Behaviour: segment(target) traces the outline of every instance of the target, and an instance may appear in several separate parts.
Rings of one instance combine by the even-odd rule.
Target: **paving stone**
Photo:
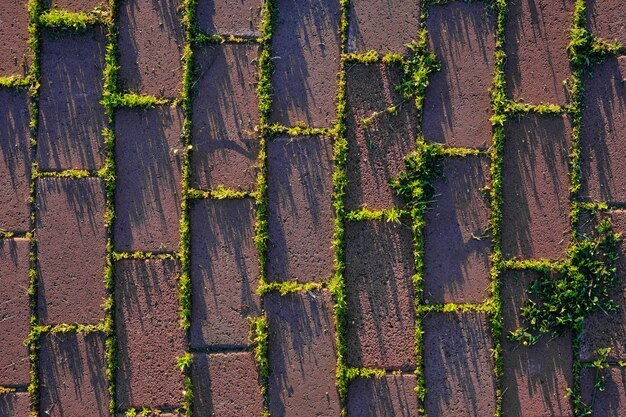
[[[296,279],[301,282],[314,282],[327,281],[333,273],[334,255],[332,244],[334,232],[334,210],[332,204],[333,187],[332,178],[334,169],[333,158],[333,146],[330,138],[310,137],[302,137],[296,138],[282,137],[272,140],[268,145],[268,196],[269,240],[267,258],[268,277],[270,280],[285,281]]]
[[[401,83],[399,71],[393,67],[382,65],[354,65],[346,69],[346,90],[347,112],[346,122],[348,150],[347,163],[346,210],[353,210],[363,206],[372,209],[390,208],[401,203],[389,185],[389,180],[397,177],[399,173],[405,169],[404,158],[416,148],[418,130],[417,125],[418,114],[413,104],[409,101],[405,102],[400,94],[395,91],[395,87]],[[397,112],[391,115],[384,110],[397,105]]]
[[[434,52],[441,64],[441,70],[436,72],[430,77],[424,100],[423,127],[424,138],[429,142],[444,143],[449,146],[460,147],[486,148],[492,143],[491,108],[489,90],[493,83],[495,43],[495,18],[492,12],[487,12],[487,5],[483,3],[467,3],[458,1],[451,4],[431,7],[426,22],[429,33],[429,49]]]
[[[30,417],[30,399],[28,393],[22,392],[24,393],[9,393],[0,395],[0,416],[5,417]]]
[[[94,324],[105,317],[102,305],[106,295],[103,279],[106,262],[106,231],[104,222],[105,200],[103,181],[95,178],[78,179],[56,178],[39,179],[36,184],[37,192],[36,234],[38,246],[38,264],[39,268],[38,303],[39,318],[43,324],[75,323]]]
[[[0,289],[0,331],[0,353],[0,386],[27,385],[30,381],[30,366],[27,347],[22,343],[28,338],[31,311],[28,292],[29,284],[29,257],[30,243],[27,239],[18,238],[14,239],[0,239]]]
[[[415,272],[413,252],[413,235],[409,225],[380,221],[346,223],[345,234],[345,271],[347,312],[346,323],[347,365],[357,367],[368,367],[410,371],[416,367],[414,335],[415,331],[414,301],[415,297],[412,279]]]
[[[269,364],[270,368],[269,389],[269,411],[272,416],[312,417],[317,416],[339,416],[341,409],[336,385],[336,351],[332,299],[326,291],[310,291],[306,293],[294,293],[284,296],[274,292],[265,296],[265,305],[268,322],[269,340]]]
[[[102,132],[106,125],[105,107],[100,103],[102,98],[105,43],[105,31],[97,26],[94,30],[77,33],[72,31],[58,32],[44,32],[41,43],[41,80],[39,110],[39,124],[37,142],[37,160],[41,170],[82,169],[99,169],[103,164],[105,149]]]
[[[584,81],[584,88],[583,117],[580,142],[581,146],[582,181],[581,195],[591,199],[610,202],[621,203],[626,202],[626,189],[623,185],[626,180],[626,156],[623,151],[626,141],[626,84],[621,80],[626,79],[626,57],[616,58],[609,58],[594,68],[591,76]]]
[[[223,347],[239,347],[248,345],[249,324],[248,317],[260,315],[260,299],[256,293],[260,276],[258,253],[254,243],[256,215],[254,202],[250,199],[243,200],[204,200],[192,204],[190,213],[191,221],[191,270],[192,292],[191,341],[192,348]]]
[[[527,115],[508,121],[505,126],[505,137],[503,157],[503,194],[502,249],[505,257],[536,258],[558,259],[564,256],[569,240],[570,221],[569,216],[569,156],[571,136],[571,121],[566,117]]]
[[[350,416],[373,417],[393,416],[412,417],[417,417],[418,403],[417,405],[416,380],[416,375],[401,374],[403,375],[387,375],[381,378],[358,378],[351,382],[348,388],[347,413]]]
[[[194,399],[193,411],[194,415],[203,416],[228,417],[233,416],[260,416],[263,412],[263,399],[254,355],[249,352],[240,352],[227,354],[194,354],[192,370],[192,376]]]
[[[619,0],[589,0],[585,2],[586,20],[586,24],[588,29],[596,36],[610,42],[618,41],[622,45],[626,45],[626,20],[624,17],[623,3]]]
[[[340,62],[340,0],[306,0],[295,2],[288,0],[277,0],[275,4],[277,15],[272,37],[273,71],[273,97],[270,122],[292,127],[301,121],[312,127],[331,127],[333,121],[336,117],[336,95]]]
[[[493,347],[490,330],[487,324],[487,316],[483,313],[470,312],[468,313],[432,313],[424,318],[424,348],[425,378],[427,390],[424,407],[429,416],[444,416],[448,417],[465,416],[485,416],[494,415],[496,408],[494,366],[491,354]]]
[[[39,366],[41,390],[39,408],[42,415],[54,417],[75,416],[109,416],[109,395],[107,383],[105,351],[105,336],[100,333],[82,334],[72,333],[46,334],[42,339]]]
[[[179,262],[171,260],[123,260],[115,264],[116,329],[118,342],[117,400],[118,407],[124,409],[148,406],[152,408],[174,408],[182,406],[183,376],[176,368],[177,360],[187,349],[184,332],[179,326],[178,278],[181,272]]]
[[[119,75],[122,87],[137,93],[170,98],[177,97],[182,86],[183,70],[181,64],[184,45],[184,30],[180,22],[181,14],[182,0],[166,0],[157,2],[152,0],[125,0],[121,2],[119,13]]]
[[[489,184],[489,158],[469,156],[463,158],[451,158],[443,161],[442,176],[433,183],[436,197],[425,216],[424,281],[424,295],[428,302],[437,303],[479,303],[484,301],[489,295],[491,281],[489,256],[491,251],[491,241],[488,229],[490,209],[488,197],[484,194],[484,190]]]
[[[180,235],[182,166],[183,162],[184,147],[181,137],[184,120],[184,113],[181,108],[164,106],[146,110],[120,110],[116,113],[115,124],[116,144],[115,149],[116,165],[115,212],[114,232],[115,248],[119,251],[178,251]]]
[[[234,2],[227,0],[198,0],[197,5],[197,18],[199,29],[211,34],[246,36],[260,36],[260,32],[259,27],[261,23],[262,11],[262,0],[238,0]]]
[[[571,74],[567,49],[570,41],[569,33],[572,24],[575,1],[569,0],[512,0],[507,5],[507,19],[505,23],[505,35],[506,41],[504,45],[506,55],[505,66],[506,92],[509,98],[536,104],[542,102],[560,104],[565,104],[568,100],[566,87],[563,83]]]
[[[53,9],[57,9],[64,10],[77,13],[80,12],[89,12],[95,9],[104,10],[108,10],[108,4],[107,0],[44,0],[44,4],[48,7]]]
[[[3,0],[0,4],[0,56],[2,56],[2,60],[0,60],[0,77],[6,76],[17,75],[25,76],[32,60],[32,54],[28,43],[29,35],[29,14],[27,2],[23,0]]]
[[[400,0],[356,0],[349,2],[348,9],[349,20],[348,27],[348,52],[364,53],[369,50],[376,50],[379,54],[394,53],[404,54],[408,52],[407,44],[416,39],[420,29],[419,21],[420,13],[419,0],[404,1]]]
[[[184,417],[184,414],[180,413],[170,413],[168,412],[164,413],[160,410],[155,410],[147,413],[142,410],[133,415],[127,410],[126,412],[117,414],[117,417],[127,417],[131,416],[138,417]]]
[[[30,141],[29,120],[30,122],[28,91],[17,89],[0,88],[0,229],[11,231],[28,231],[30,226],[30,209],[28,200],[30,192],[31,160],[29,145]]]
[[[258,47],[246,44],[208,46],[193,53],[199,79],[196,84],[193,102],[192,126],[191,183],[193,187],[204,189],[214,189],[221,185],[230,188],[252,191],[256,188],[257,170],[256,166],[259,147],[257,128],[260,118],[256,93]]]
[[[611,367],[603,371],[605,376],[604,391],[594,387],[595,383],[596,373],[595,369],[582,368],[581,372],[581,384],[582,400],[587,404],[592,406],[592,410],[591,417],[623,417],[626,413],[626,368],[622,367]]]

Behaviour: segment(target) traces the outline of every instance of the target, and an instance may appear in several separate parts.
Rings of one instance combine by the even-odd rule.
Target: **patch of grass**
[[[357,222],[357,221],[380,220],[391,222],[400,223],[401,218],[405,217],[406,218],[410,216],[410,213],[397,207],[393,207],[395,208],[380,210],[372,210],[363,208],[348,212],[345,215],[345,221]]]
[[[383,378],[387,373],[385,369],[365,368],[348,367],[346,370],[346,377],[347,381],[351,381],[358,378]]]
[[[32,80],[28,77],[23,77],[15,75],[10,76],[0,76],[0,88],[23,88],[31,86]]]
[[[141,95],[133,93],[111,93],[104,96],[102,103],[105,106],[113,108],[132,108],[147,109],[162,105],[172,104],[170,100],[147,95]]]
[[[199,199],[216,199],[220,200],[225,199],[241,199],[246,198],[255,197],[256,193],[252,192],[229,189],[225,188],[223,185],[219,185],[218,187],[212,190],[201,190],[190,188],[187,191],[187,197],[192,200]]]
[[[261,283],[257,290],[257,294],[263,296],[271,292],[278,292],[282,296],[298,292],[309,292],[323,289],[325,285],[319,282],[302,283],[295,280],[280,282],[274,281]]]
[[[41,26],[51,28],[59,28],[83,31],[84,30],[93,25],[104,22],[108,20],[109,14],[105,9],[95,9],[88,13],[81,12],[77,13],[55,9],[51,9],[45,11],[39,15],[39,22]]]

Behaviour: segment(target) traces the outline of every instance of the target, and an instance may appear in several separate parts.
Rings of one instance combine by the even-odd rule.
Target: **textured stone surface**
[[[197,5],[197,16],[199,28],[203,31],[212,34],[246,36],[260,36],[259,28],[261,21],[261,14],[262,0],[238,0],[234,1],[226,0],[198,0]]]
[[[18,393],[9,393],[0,395],[0,416],[5,417],[30,417],[30,399],[28,393],[24,392]]]
[[[29,35],[28,27],[29,23],[29,15],[27,4],[24,0],[3,0],[0,4],[0,55],[2,58],[0,61],[0,77],[6,76],[17,75],[25,76],[28,70],[32,57],[28,43]]]
[[[179,249],[180,233],[182,167],[183,162],[184,148],[181,138],[184,116],[184,112],[179,107],[158,107],[150,110],[121,110],[116,113],[115,126],[116,143],[115,147],[116,159],[115,218],[114,227],[115,248],[119,251],[175,251]]]
[[[254,244],[255,204],[250,198],[245,200],[209,200],[195,203],[191,207],[191,268],[192,290],[191,343],[193,348],[248,346],[249,321],[247,317],[260,315],[260,301],[256,293],[259,277],[259,267],[258,252]]]
[[[39,318],[43,324],[76,323],[95,323],[104,318],[103,302],[106,296],[104,284],[104,270],[106,262],[106,232],[104,222],[105,200],[103,180],[92,178],[81,179],[47,178],[37,180],[36,217],[39,274],[38,292],[38,304]]]
[[[347,412],[349,416],[374,417],[392,416],[417,417],[417,409],[416,376],[411,374],[404,374],[400,375],[390,375],[380,378],[358,378],[351,382],[348,389]]]
[[[44,4],[51,8],[56,9],[66,10],[72,12],[89,12],[97,8],[97,9],[104,10],[108,9],[108,4],[107,0],[44,0]]]
[[[269,240],[267,258],[268,277],[270,280],[285,281],[296,279],[301,282],[310,281],[318,282],[328,280],[333,271],[334,251],[332,244],[334,229],[332,198],[333,192],[332,177],[334,169],[332,143],[329,138],[313,137],[283,137],[271,141],[268,146],[268,198]]]
[[[624,17],[624,4],[619,0],[587,0],[585,4],[586,8],[586,20],[587,28],[596,36],[610,42],[618,41],[622,46],[626,44],[626,20]]]
[[[583,401],[587,404],[592,405],[591,417],[621,417],[626,415],[626,368],[620,367],[611,367],[603,371],[605,376],[604,391],[594,387],[595,383],[596,373],[594,369],[587,369],[583,368],[581,371],[581,389]]]

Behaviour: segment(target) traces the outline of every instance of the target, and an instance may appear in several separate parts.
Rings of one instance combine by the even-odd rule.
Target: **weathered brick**
[[[489,296],[490,279],[490,264],[489,259],[491,243],[488,229],[490,209],[488,200],[483,191],[488,185],[489,175],[489,163],[488,158],[470,156],[462,158],[445,159],[442,164],[442,176],[433,183],[436,199],[425,215],[424,282],[424,295],[428,302],[439,303],[455,303],[482,302]]]
[[[572,23],[575,1],[569,0],[512,0],[507,5],[507,19],[505,23],[505,35],[506,41],[504,45],[506,55],[505,68],[506,90],[510,98],[536,104],[542,102],[565,104],[568,98],[564,82],[571,74],[567,49],[570,41],[569,33]]]
[[[5,417],[30,417],[30,401],[29,394],[24,392],[14,393],[0,394],[0,416]]]
[[[347,311],[346,326],[347,360],[348,366],[384,368],[390,370],[412,370],[416,367],[414,336],[415,329],[413,276],[415,272],[413,253],[413,235],[409,225],[378,221],[346,223],[345,238],[345,270]]]
[[[596,377],[596,370],[585,368],[581,369],[581,387],[582,399],[587,405],[591,405],[592,410],[591,417],[623,417],[626,413],[626,368],[622,367],[611,367],[603,370],[604,376],[604,390],[595,387]]]
[[[37,159],[40,169],[46,170],[77,169],[98,169],[102,166],[104,158],[104,144],[102,132],[106,124],[105,108],[100,102],[102,98],[105,40],[104,29],[97,27],[92,30],[76,33],[72,31],[58,32],[44,32],[41,43],[41,82],[39,108],[39,120],[37,142]]]
[[[291,127],[299,122],[316,127],[329,127],[336,116],[336,94],[340,61],[340,5],[338,0],[305,0],[294,3],[290,0],[278,0],[276,4],[277,18],[272,37],[272,53],[276,58],[273,62],[273,97],[270,121]]]
[[[246,36],[260,36],[259,27],[261,23],[261,16],[262,0],[241,0],[234,2],[227,0],[198,0],[197,5],[197,15],[198,25],[201,30],[211,34]]]
[[[181,61],[184,44],[184,31],[180,21],[182,0],[166,0],[157,2],[150,0],[123,0],[119,12],[119,75],[123,88],[139,93],[162,97],[176,97],[181,89],[183,73]]]
[[[193,409],[194,415],[222,417],[233,416],[261,416],[263,411],[263,401],[255,359],[253,354],[248,352],[220,354],[194,354],[192,372],[192,376],[194,399]]]
[[[430,78],[424,101],[423,126],[423,136],[429,142],[444,143],[448,146],[485,148],[492,143],[491,108],[489,90],[493,82],[495,39],[495,19],[492,13],[486,11],[487,5],[483,3],[467,3],[458,1],[453,3],[430,8],[426,22],[428,28],[430,49],[434,52],[441,64],[441,70],[434,73]]]
[[[545,258],[554,259],[563,257],[569,241],[569,185],[569,156],[571,136],[571,123],[568,117],[562,117],[535,115],[525,115],[507,122],[505,126],[505,139],[503,157],[503,192],[502,249],[505,257],[536,258]]]
[[[334,167],[333,160],[333,148],[330,139],[317,137],[303,137],[297,138],[283,137],[271,141],[268,146],[268,198],[269,240],[267,258],[268,278],[277,281],[286,281],[294,279],[303,282],[328,280],[332,274],[334,258],[332,243],[334,228],[332,198],[333,193],[332,178]]]
[[[117,379],[117,403],[120,408],[139,408],[145,406],[153,408],[175,408],[182,405],[183,375],[176,368],[177,359],[187,350],[184,331],[179,328],[178,278],[181,272],[179,262],[171,260],[123,260],[115,264],[116,329],[118,344],[117,358],[118,362]]]
[[[491,354],[493,343],[485,314],[473,312],[471,313],[432,313],[424,318],[424,350],[425,378],[427,390],[424,407],[429,416],[485,416],[494,415],[496,408],[494,366]]]
[[[72,12],[89,12],[97,8],[101,10],[108,8],[108,2],[105,0],[44,0],[45,6],[55,9],[66,10]]]
[[[114,228],[115,249],[119,251],[175,251],[179,249],[180,235],[182,161],[185,150],[181,138],[184,117],[184,113],[179,107],[158,107],[147,110],[121,110],[116,113],[115,123],[116,143],[115,149],[116,159],[115,217]]]
[[[391,416],[416,417],[418,408],[416,388],[416,376],[408,374],[400,375],[387,375],[381,378],[358,378],[351,382],[348,388],[347,413],[350,416],[372,417]]]
[[[249,321],[247,317],[260,315],[260,301],[257,292],[259,277],[259,266],[258,253],[254,243],[255,225],[255,204],[251,199],[244,200],[207,200],[194,203],[191,208],[191,269],[192,291],[191,344],[193,348],[248,346]]]
[[[30,224],[30,210],[28,200],[30,192],[31,160],[29,145],[30,134],[29,129],[30,116],[28,102],[28,91],[18,89],[0,88],[0,229],[12,231],[28,231]]]
[[[622,45],[626,44],[626,19],[624,19],[624,4],[619,0],[587,0],[585,4],[586,18],[586,24],[588,29],[596,36],[610,42],[618,41]]]
[[[259,117],[258,101],[256,95],[258,47],[246,44],[230,45],[208,46],[197,51],[194,56],[199,78],[195,86],[195,94],[193,99],[192,130],[192,140],[193,150],[191,156],[192,177],[191,182],[193,187],[204,189],[214,189],[221,185],[230,188],[252,191],[256,186],[257,169],[256,165],[259,148],[259,140],[256,133]]]
[[[38,263],[39,271],[38,302],[39,318],[45,324],[70,323],[95,323],[104,318],[104,312],[102,305],[106,295],[103,279],[106,262],[106,231],[104,222],[105,202],[104,188],[102,180],[93,178],[83,179],[47,178],[36,181],[37,195],[36,231],[38,247]]]
[[[29,33],[28,27],[29,21],[28,3],[23,0],[5,0],[0,3],[0,55],[2,58],[0,61],[0,77],[6,76],[17,75],[25,76],[32,59],[32,54],[28,45]]]
[[[72,333],[46,334],[42,340],[39,365],[41,390],[39,407],[42,415],[54,417],[75,416],[109,416],[109,394],[107,384],[105,352],[105,336],[100,333],[82,334]]]
[[[392,207],[401,202],[388,184],[390,179],[395,178],[405,169],[404,157],[415,149],[417,141],[417,111],[411,101],[404,102],[402,96],[395,91],[395,87],[401,83],[399,71],[392,67],[383,65],[353,65],[346,70],[346,94],[347,116],[346,120],[348,149],[347,164],[346,210],[353,210],[363,206],[372,209],[380,209]],[[397,111],[390,114],[384,110],[396,105]]]
[[[336,367],[336,351],[332,301],[330,295],[325,290],[305,293],[294,293],[284,296],[277,293],[268,294],[265,298],[265,307],[268,320],[269,342],[269,364],[270,368],[269,389],[269,409],[272,416],[286,416],[311,417],[323,415],[336,416],[340,414],[341,408],[335,383]]]

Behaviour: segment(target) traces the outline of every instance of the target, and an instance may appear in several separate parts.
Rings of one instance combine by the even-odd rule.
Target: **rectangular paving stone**
[[[584,88],[583,115],[580,142],[581,146],[582,182],[581,195],[590,199],[615,203],[626,203],[626,188],[624,184],[626,180],[626,156],[623,150],[626,145],[626,108],[624,104],[626,97],[626,85],[623,81],[626,77],[626,57],[609,57],[602,63],[594,67],[593,71],[589,77],[584,80]]]
[[[412,278],[415,273],[413,250],[413,234],[409,225],[382,221],[351,222],[345,225],[345,270],[347,314],[346,323],[347,365],[354,367],[368,367],[410,371],[416,367],[415,352],[415,323],[414,304],[415,296]]]
[[[122,260],[115,264],[116,329],[118,344],[117,354],[118,366],[116,378],[117,406],[123,409],[145,407],[164,409],[170,409],[182,406],[183,398],[183,374],[176,369],[177,360],[187,349],[185,334],[179,325],[178,279],[181,273],[180,262],[172,260]]]
[[[21,89],[0,88],[0,229],[8,231],[27,231],[30,227],[30,209],[28,200],[30,193],[31,161],[29,121],[30,120],[28,91]]]
[[[0,416],[7,417],[30,417],[30,402],[29,393],[24,392],[0,394]]]
[[[502,249],[505,257],[517,257],[525,259],[538,258],[556,259],[564,256],[569,240],[570,219],[569,190],[570,185],[569,170],[569,157],[571,137],[571,121],[568,117],[533,115],[526,115],[508,121],[505,125],[505,136],[503,156],[503,168]]]
[[[263,412],[263,398],[261,394],[261,387],[254,355],[250,352],[206,354],[194,353],[192,371],[193,392],[194,396],[193,413],[198,416],[213,416],[217,417],[238,416],[261,416]]]
[[[204,200],[192,204],[190,212],[191,224],[191,271],[192,291],[191,346],[195,348],[247,346],[250,326],[248,317],[260,315],[260,299],[256,293],[260,277],[258,253],[254,241],[256,217],[256,207],[252,198],[241,200]]]
[[[42,415],[54,417],[77,416],[109,416],[109,396],[106,371],[105,346],[105,336],[101,333],[82,334],[78,333],[45,334],[42,339],[39,359],[40,397],[39,409]]]
[[[493,347],[491,332],[487,323],[488,317],[483,313],[470,312],[466,313],[431,313],[424,318],[424,353],[425,379],[427,391],[424,406],[426,413],[430,416],[444,416],[448,417],[465,416],[489,416],[495,414],[496,407],[494,367],[491,351]]]
[[[336,351],[332,299],[326,291],[309,291],[305,293],[293,293],[283,296],[273,291],[265,297],[265,308],[268,321],[270,378],[268,382],[269,409],[271,416],[290,416],[307,417],[340,415],[341,407],[336,386]]]
[[[416,388],[416,376],[412,374],[402,374],[400,375],[387,375],[381,378],[357,378],[351,382],[348,388],[347,411],[347,416],[377,417],[388,416],[418,417],[418,408]]]
[[[492,143],[491,108],[489,91],[493,83],[495,40],[495,14],[489,11],[485,3],[468,3],[457,1],[452,3],[429,8],[426,24],[429,36],[429,49],[433,51],[441,64],[441,69],[430,76],[425,96],[422,128],[424,137],[428,142],[443,143],[449,146],[462,147],[487,148]]]
[[[585,404],[590,405],[592,410],[591,417],[623,417],[626,413],[626,368],[622,367],[610,367],[601,371],[605,374],[604,392],[595,387],[596,375],[596,370],[585,368],[581,369],[581,385],[582,399]]]
[[[177,251],[180,242],[181,192],[183,155],[185,151],[181,137],[184,120],[184,111],[178,107],[163,106],[145,110],[126,109],[117,111],[115,118],[116,143],[115,147],[116,169],[114,238],[116,251],[147,251],[152,252]]]
[[[232,35],[249,37],[254,36],[260,36],[260,28],[262,13],[262,0],[240,0],[235,2],[227,0],[197,0],[197,18],[199,29],[209,34]]]
[[[38,248],[38,265],[39,269],[38,302],[39,318],[43,324],[76,323],[93,324],[104,318],[105,314],[102,305],[106,296],[104,284],[104,271],[106,263],[106,231],[104,222],[105,200],[103,180],[94,178],[75,179],[63,178],[46,178],[37,180],[36,217],[36,233]]]
[[[624,17],[624,4],[619,0],[587,0],[585,4],[586,18],[586,25],[592,34],[609,42],[613,42],[618,41],[622,46],[626,44],[626,20]]]
[[[332,122],[336,117],[336,103],[338,76],[340,65],[340,19],[341,15],[339,0],[306,0],[295,2],[288,0],[276,0],[276,21],[272,36],[273,74],[272,78],[273,96],[270,122],[288,126],[293,126],[302,122],[309,126],[322,128],[331,126]]]
[[[192,128],[191,183],[192,187],[203,189],[214,189],[223,185],[228,188],[252,191],[256,188],[257,162],[259,143],[257,128],[260,117],[256,92],[256,85],[258,81],[258,46],[244,44],[208,46],[197,50],[194,54],[194,63],[199,77],[195,85],[195,92],[193,98]]]
[[[37,144],[37,161],[41,170],[85,169],[98,170],[103,164],[105,149],[102,132],[106,125],[105,107],[100,103],[102,99],[104,59],[106,41],[104,29],[99,26],[87,31],[77,33],[73,31],[47,31],[43,33],[41,44],[41,79]]]
[[[48,7],[53,9],[64,10],[76,13],[83,12],[90,12],[95,9],[104,10],[108,10],[108,4],[106,0],[44,0],[44,4]]]
[[[29,352],[23,342],[28,338],[31,312],[28,292],[29,284],[29,257],[30,243],[27,239],[18,238],[14,239],[0,239],[0,286],[1,290],[0,296],[0,352],[0,386],[5,386],[27,385],[30,381],[30,372]]]
[[[507,3],[507,18],[505,24],[505,42],[504,47],[506,55],[505,68],[506,91],[509,98],[535,104],[543,103],[566,104],[568,97],[564,80],[571,76],[568,51],[575,1],[569,0],[513,0]]]
[[[468,156],[461,158],[447,158],[442,163],[442,176],[433,183],[436,197],[425,214],[424,249],[424,298],[431,303],[481,303],[488,297],[490,292],[490,264],[491,242],[489,229],[489,218],[490,210],[488,197],[484,192],[490,181],[489,159],[485,157]]]
[[[348,151],[346,168],[347,180],[345,204],[348,211],[362,207],[366,207],[373,210],[393,207],[401,202],[389,185],[390,180],[397,177],[399,173],[405,169],[404,157],[414,150],[417,142],[418,128],[417,124],[418,114],[412,100],[406,101],[395,89],[401,82],[400,72],[393,67],[382,65],[357,65],[349,65],[346,71],[346,120]],[[384,110],[397,105],[397,112],[389,113]]]
[[[28,3],[23,0],[3,0],[0,4],[0,56],[2,56],[2,60],[0,60],[0,77],[16,75],[25,76],[32,60],[32,54],[28,43],[29,35],[29,18]]]
[[[119,58],[119,75],[122,88],[138,93],[171,98],[177,97],[182,87],[183,70],[182,65],[182,57],[184,45],[184,30],[181,24],[183,0],[165,0],[157,2],[150,0],[123,0],[120,5],[119,12],[119,38],[118,42]]]
[[[268,209],[269,237],[267,259],[268,279],[278,281],[287,281],[295,279],[301,282],[314,282],[327,281],[333,273],[334,255],[332,244],[334,232],[334,210],[332,204],[333,189],[332,178],[334,169],[333,158],[333,146],[330,138],[320,137],[281,137],[268,142]]]

